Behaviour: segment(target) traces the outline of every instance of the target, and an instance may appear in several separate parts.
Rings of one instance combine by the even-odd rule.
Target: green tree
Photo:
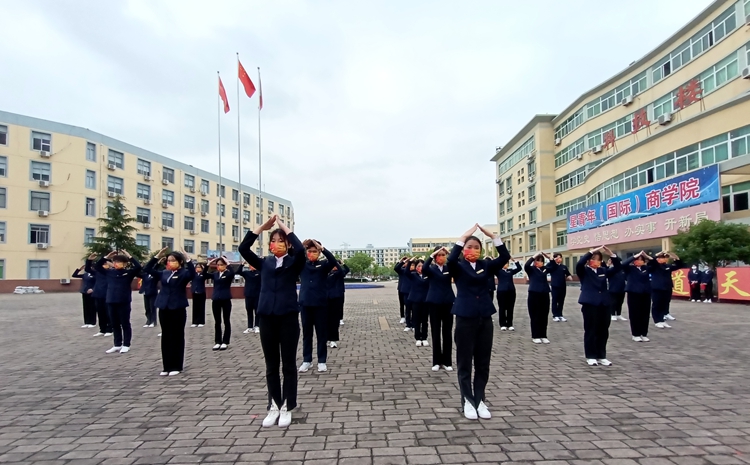
[[[396,272],[392,267],[386,266],[377,266],[377,265],[373,267],[373,276],[378,277],[385,277],[396,276]]]
[[[95,236],[87,247],[88,255],[93,253],[101,256],[106,255],[112,251],[126,251],[135,258],[142,261],[149,253],[148,248],[136,244],[135,237],[137,229],[131,224],[137,220],[130,215],[127,209],[123,204],[119,196],[113,200],[111,205],[107,207],[107,213],[105,218],[97,218],[100,224],[97,238]]]
[[[750,231],[746,225],[720,222],[708,220],[703,220],[686,230],[681,230],[672,240],[676,252],[684,262],[689,263],[703,262],[712,267],[722,266],[730,262],[739,261],[750,263]]]
[[[351,257],[345,261],[346,265],[350,268],[352,275],[358,275],[361,277],[363,273],[371,267],[374,261],[374,259],[368,255],[360,252],[355,254]]]

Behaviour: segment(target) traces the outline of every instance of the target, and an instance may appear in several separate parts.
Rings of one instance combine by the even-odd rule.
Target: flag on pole
[[[227,113],[231,110],[230,109],[226,92],[220,77],[219,78],[219,94],[223,102],[224,106],[224,112]]]
[[[238,58],[238,69],[239,79],[243,86],[248,98],[252,98],[256,90],[256,89],[248,74],[246,72]]]
[[[259,109],[260,111],[263,107],[263,103],[262,84],[260,74],[260,69],[258,66],[259,91]]]

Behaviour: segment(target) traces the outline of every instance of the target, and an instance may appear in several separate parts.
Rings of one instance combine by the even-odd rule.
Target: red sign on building
[[[646,111],[646,108],[642,108],[634,113],[633,116],[632,129],[632,133],[635,134],[641,129],[650,126],[651,124]]]
[[[611,129],[603,134],[603,146],[605,150],[611,147],[614,147],[616,138],[614,129]]]
[[[677,98],[675,104],[675,110],[683,109],[701,100],[703,92],[702,83],[696,77],[686,84],[680,87],[677,91]]]

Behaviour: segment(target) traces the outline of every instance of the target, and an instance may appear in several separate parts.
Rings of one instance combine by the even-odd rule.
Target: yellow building
[[[408,249],[405,247],[376,247],[369,243],[365,248],[350,248],[350,247],[335,249],[331,249],[331,252],[345,261],[358,253],[362,253],[370,256],[373,260],[373,264],[379,266],[394,266],[397,261],[402,257],[408,255]]]
[[[256,189],[223,179],[220,186],[216,175],[83,128],[0,111],[0,279],[60,279],[70,277],[74,269],[81,265],[86,243],[98,233],[98,218],[105,216],[108,202],[119,195],[132,216],[137,218],[137,242],[153,251],[162,247],[183,248],[194,256],[205,255],[208,250],[220,250],[219,230],[221,226],[223,250],[236,250],[245,232],[275,213],[289,224],[294,224],[294,214],[291,202],[264,192],[261,197]]]
[[[661,189],[660,185],[705,170],[718,170],[722,192],[716,188],[716,202],[703,204],[702,208],[725,220],[749,222],[748,197],[750,184],[750,122],[750,0],[717,0],[683,28],[648,54],[602,84],[580,96],[558,115],[537,115],[504,146],[496,149],[497,217],[501,235],[506,238],[511,254],[530,256],[534,251],[563,252],[568,264],[590,247],[599,243],[616,243],[615,249],[624,254],[637,251],[668,249],[676,227],[665,233],[660,215],[649,216],[648,227],[628,226],[623,239],[621,230],[602,228],[585,230],[585,237],[577,233],[575,240],[569,240],[578,224],[576,212],[598,216],[600,221],[617,221],[617,201],[623,194],[634,195],[646,186]],[[703,211],[680,217],[679,227],[713,214]],[[677,220],[663,219],[667,230]],[[662,201],[672,206],[664,188]]]

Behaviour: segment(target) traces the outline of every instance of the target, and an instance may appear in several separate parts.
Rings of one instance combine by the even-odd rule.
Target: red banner
[[[718,287],[714,290],[718,295],[719,299],[750,301],[750,267],[732,267],[730,268],[717,268],[716,273],[717,278],[716,281]],[[690,297],[690,289],[687,277],[689,269],[681,269],[673,272],[672,277],[674,285],[672,295],[675,297]]]
[[[672,295],[675,297],[690,297],[690,288],[689,283],[687,277],[689,270],[687,269],[679,269],[672,273],[673,286],[673,290]]]

